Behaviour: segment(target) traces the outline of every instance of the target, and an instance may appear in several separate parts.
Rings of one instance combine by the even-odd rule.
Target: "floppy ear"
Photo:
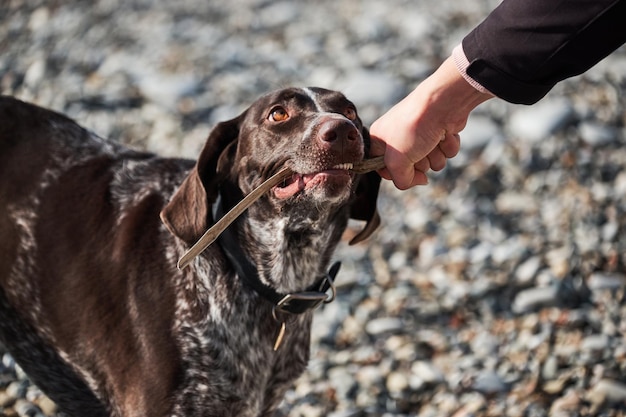
[[[370,236],[377,228],[380,224],[380,216],[377,210],[377,199],[381,181],[381,177],[374,171],[362,175],[359,181],[356,192],[356,198],[351,207],[350,217],[357,220],[363,220],[367,222],[364,228],[355,236],[350,240],[349,244],[352,245],[361,242]],[[371,141],[368,129],[363,127],[362,131],[365,147],[365,152],[366,158],[369,158],[370,144]]]
[[[211,131],[195,166],[182,183],[169,202],[163,209],[160,214],[161,219],[171,233],[189,244],[195,243],[213,222],[211,210],[211,206],[217,197],[219,183],[224,179],[224,172],[220,172],[217,166],[223,167],[227,166],[224,160],[232,154],[230,150],[236,143],[239,133],[239,123],[242,115],[234,119],[220,123]]]

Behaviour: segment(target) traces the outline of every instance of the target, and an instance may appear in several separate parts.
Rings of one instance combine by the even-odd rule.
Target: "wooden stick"
[[[203,234],[200,238],[180,259],[177,265],[179,269],[183,269],[189,265],[193,259],[214,242],[225,229],[266,192],[294,174],[290,168],[285,167],[253,190]],[[365,160],[354,164],[350,171],[361,174],[384,168],[384,161],[382,156]]]
[[[375,157],[370,159],[366,159],[354,164],[351,170],[352,171],[359,174],[364,174],[372,171],[376,171],[385,167],[384,160],[384,156]]]
[[[294,174],[289,168],[285,167],[253,190],[203,234],[203,235],[180,259],[178,263],[178,268],[183,269],[197,256],[215,241],[222,232],[250,206],[266,192]]]

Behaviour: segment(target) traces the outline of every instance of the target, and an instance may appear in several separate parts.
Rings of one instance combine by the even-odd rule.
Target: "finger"
[[[438,147],[445,156],[447,158],[451,158],[457,155],[460,149],[460,135],[456,133],[455,134],[447,133],[444,137],[444,139],[439,143]]]
[[[431,165],[429,160],[427,159],[429,158],[423,158],[423,159],[414,164],[414,169],[421,172],[425,174],[426,173],[431,169]]]
[[[385,156],[385,160],[386,168],[391,176],[391,178],[398,189],[403,190],[410,188],[414,180],[415,174],[414,164],[402,153],[390,146],[386,151]]]
[[[447,159],[446,156],[439,147],[435,147],[429,154],[426,158],[429,160],[430,166],[434,171],[440,171],[445,167]]]
[[[423,172],[415,169],[413,181],[411,183],[410,187],[416,186],[419,185],[427,185],[429,182],[427,175]]]
[[[383,178],[387,180],[392,180],[392,178],[387,168],[383,168],[377,171],[377,173]]]

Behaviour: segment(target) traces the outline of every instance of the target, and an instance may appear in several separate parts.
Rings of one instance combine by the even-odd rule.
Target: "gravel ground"
[[[308,370],[288,393],[278,415],[302,417],[461,416],[626,416],[626,172],[625,123],[626,51],[624,47],[584,75],[560,84],[540,103],[529,108],[492,101],[476,110],[462,135],[462,153],[427,186],[401,192],[385,182],[379,204],[384,225],[370,242],[354,247],[342,245],[335,256],[345,264],[339,276],[339,300],[318,311],[313,331],[312,359]],[[4,0],[0,6],[0,91],[65,113],[101,135],[167,155],[196,156],[213,123],[234,116],[261,94],[279,87],[312,85],[341,90],[355,102],[368,124],[432,72],[462,36],[497,4],[497,0],[419,0],[276,1],[253,0],[160,2],[147,0],[51,1]],[[0,347],[0,416],[55,416],[55,409]]]

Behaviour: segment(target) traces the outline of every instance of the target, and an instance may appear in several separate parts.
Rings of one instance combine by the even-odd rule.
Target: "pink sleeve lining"
[[[452,53],[452,57],[457,69],[462,77],[473,87],[477,90],[482,93],[488,94],[495,95],[467,74],[467,69],[470,64],[464,52],[461,43],[454,48]]]

